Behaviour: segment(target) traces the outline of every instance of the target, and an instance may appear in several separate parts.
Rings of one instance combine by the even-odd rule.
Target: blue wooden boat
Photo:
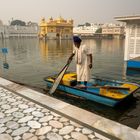
[[[139,70],[140,72],[140,57],[136,57],[136,58],[131,59],[127,61],[127,68],[130,69],[135,70]]]
[[[139,87],[139,85],[133,83],[129,83],[112,80],[105,80],[101,78],[96,78],[98,77],[93,78],[91,82],[88,82],[87,87],[77,86],[76,83],[77,83],[76,78],[76,74],[74,73],[66,73],[63,77],[62,81],[61,82],[57,88],[59,90],[64,91],[64,93],[68,93],[74,95],[90,100],[106,105],[113,107],[120,103],[121,102],[125,99],[131,96],[133,96],[133,94]],[[48,87],[52,87],[54,81],[57,76],[55,75],[56,76],[51,76],[44,78],[45,82],[46,82]]]

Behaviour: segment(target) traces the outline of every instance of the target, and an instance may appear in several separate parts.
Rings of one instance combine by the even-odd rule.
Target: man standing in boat
[[[81,44],[82,40],[77,36],[75,36],[73,37],[74,45],[73,52],[70,57],[69,56],[68,62],[72,60],[72,59],[75,54],[76,65],[77,81],[77,85],[81,87],[85,87],[87,86],[87,82],[88,82],[90,78],[90,75],[91,71],[90,73],[92,66],[92,52],[91,47],[87,46],[83,44]]]

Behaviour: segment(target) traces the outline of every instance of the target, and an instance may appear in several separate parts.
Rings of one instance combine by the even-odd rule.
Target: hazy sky
[[[52,16],[54,18],[61,16],[66,19],[70,19],[70,18],[74,19],[75,25],[80,24],[82,24],[86,22],[94,22],[92,23],[98,22],[102,23],[115,21],[114,18],[116,16],[131,15],[135,14],[140,15],[140,0],[0,0],[0,18],[3,22],[4,24],[8,24],[8,20],[9,22],[12,18],[14,19],[18,19],[22,20],[26,22],[30,21],[37,22],[39,23],[41,18],[44,17],[47,19]]]

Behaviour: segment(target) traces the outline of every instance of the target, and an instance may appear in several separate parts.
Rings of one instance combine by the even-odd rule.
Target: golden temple
[[[39,33],[39,38],[54,39],[71,39],[73,35],[73,21],[72,19],[68,20],[63,19],[60,15],[60,17],[56,19],[53,19],[52,17],[47,20],[49,21],[44,20],[46,19],[44,18],[43,17],[39,25],[40,28]]]

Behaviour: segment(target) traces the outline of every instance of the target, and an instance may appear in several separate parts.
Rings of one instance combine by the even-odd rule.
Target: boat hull
[[[109,106],[113,107],[115,106],[122,101],[122,99],[118,100],[113,99],[104,97],[105,96],[101,96],[97,94],[93,94],[83,91],[85,90],[78,89],[63,85],[59,85],[57,88],[57,89],[62,91],[65,92],[69,93],[70,94],[85,98],[86,99],[96,102]],[[47,82],[47,86],[50,87],[52,87],[53,83],[48,81],[45,82]]]
[[[130,69],[139,70],[140,72],[140,61],[130,60],[128,60],[127,63],[127,68]]]
[[[103,79],[97,77],[92,79],[93,81],[87,83],[87,87],[84,88],[78,87],[77,83],[76,74],[74,73],[66,73],[62,79],[61,83],[58,85],[57,89],[62,91],[65,93],[69,93],[69,94],[78,96],[89,100],[93,101],[109,106],[113,107],[115,106],[125,99],[134,95],[132,94],[140,87],[136,84],[132,83],[127,83],[119,81]],[[49,88],[53,86],[54,82],[55,82],[56,76],[45,77],[44,79],[47,84],[47,85]]]

